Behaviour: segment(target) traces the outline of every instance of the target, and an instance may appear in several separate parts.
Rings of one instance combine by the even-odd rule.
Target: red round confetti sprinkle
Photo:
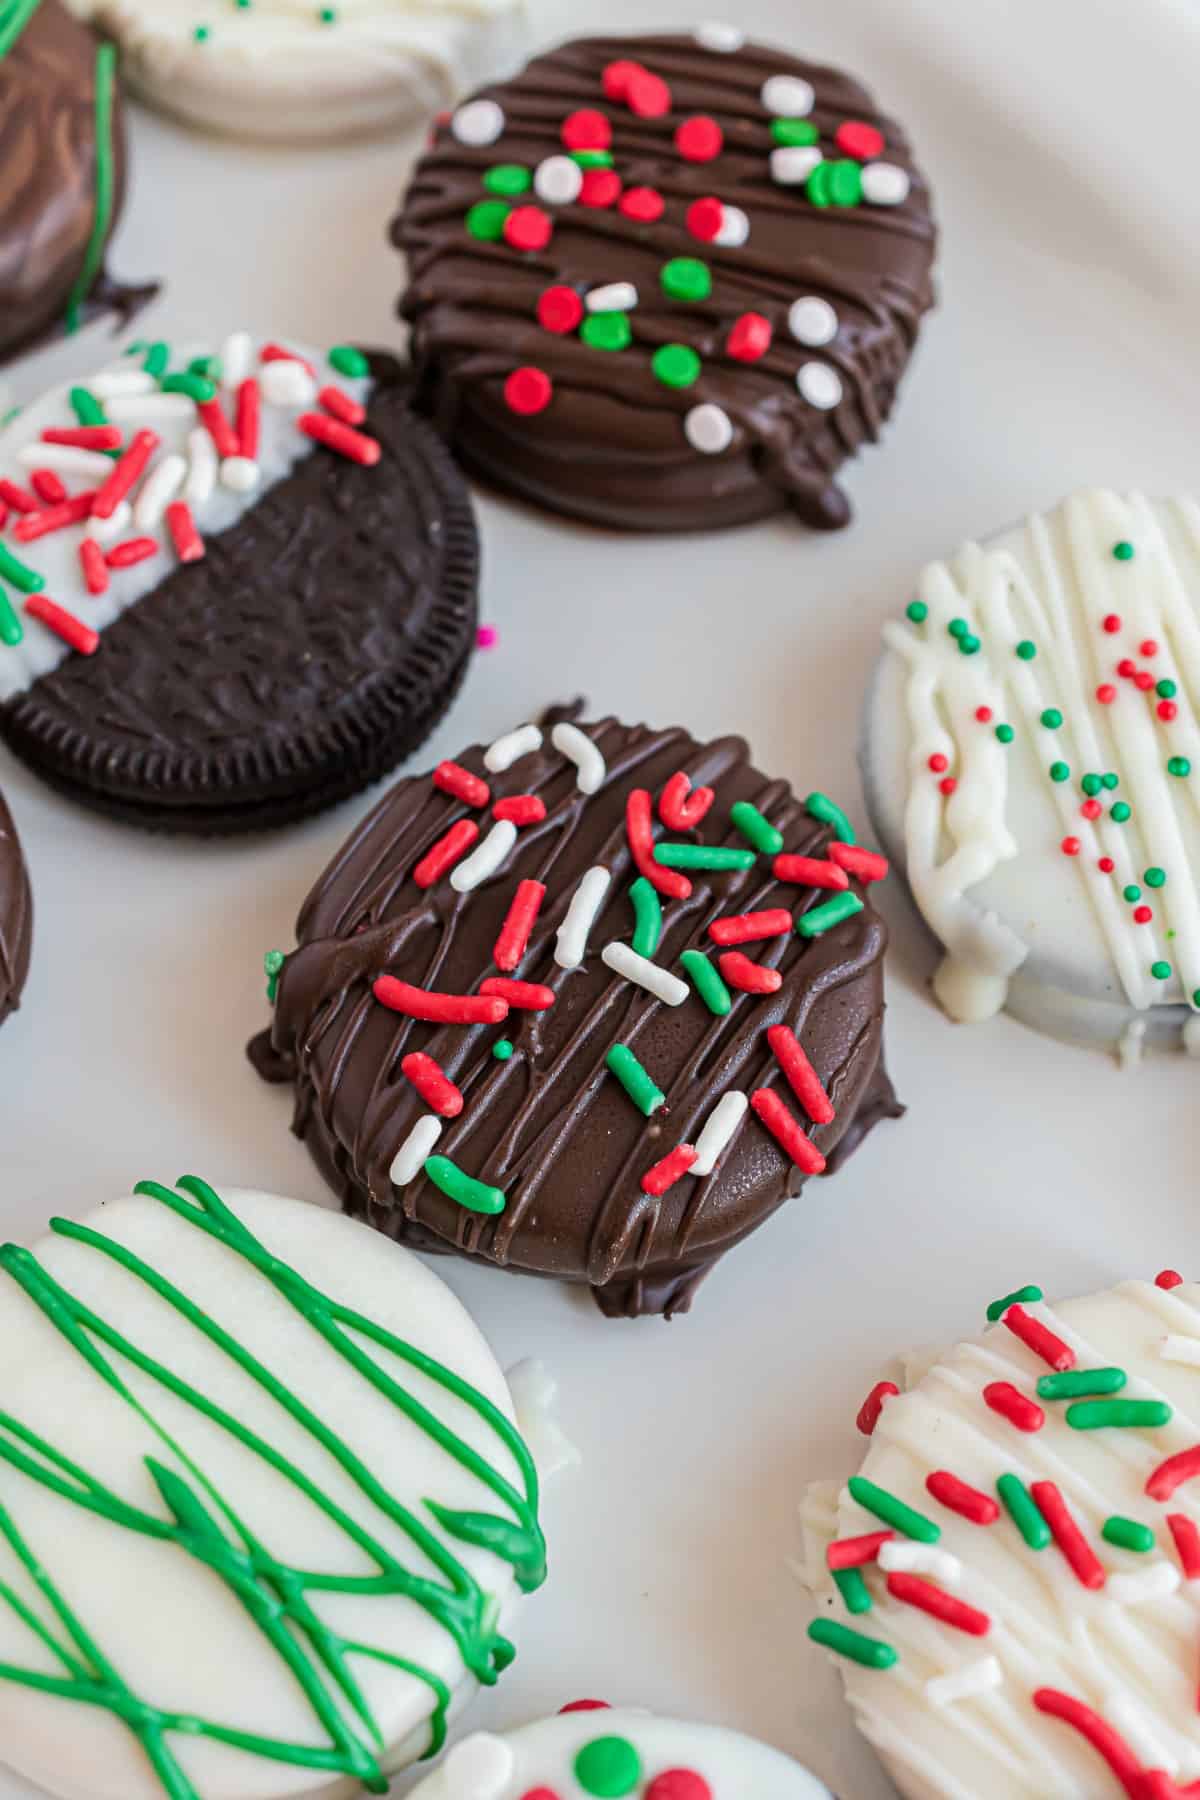
[[[1116,700],[1117,688],[1109,682],[1099,685],[1096,691],[1097,700],[1104,705],[1112,704]]]
[[[602,72],[602,85],[606,97],[614,101],[624,101],[627,95],[629,83],[632,77],[645,73],[643,66],[629,59],[619,59],[607,64]]]
[[[1075,836],[1067,836],[1062,840],[1061,847],[1063,853],[1068,856],[1076,856],[1080,854],[1082,846],[1079,838]]]
[[[720,155],[724,142],[724,136],[720,126],[713,118],[705,115],[697,115],[684,121],[675,132],[675,145],[681,156],[692,162],[708,162]]]
[[[933,773],[943,773],[948,767],[948,757],[942,753],[933,753],[928,760],[928,766]]]
[[[1081,807],[1081,815],[1087,819],[1094,820],[1100,817],[1102,810],[1100,802],[1095,799],[1087,799]]]
[[[645,1791],[645,1800],[712,1800],[713,1791],[709,1783],[696,1771],[685,1769],[673,1769],[662,1772],[653,1779]]]
[[[1172,722],[1178,715],[1178,704],[1172,700],[1164,699],[1159,702],[1156,709],[1159,718],[1166,722]]]
[[[1155,678],[1150,670],[1140,670],[1134,676],[1134,684],[1140,691],[1147,692],[1155,686]]]
[[[604,150],[610,148],[612,141],[612,130],[610,121],[604,114],[594,109],[580,109],[568,115],[561,127],[561,141],[568,150]]]
[[[712,196],[705,196],[696,200],[688,207],[685,219],[688,231],[700,241],[710,242],[716,239],[721,230],[724,218],[724,206],[720,200]]]
[[[1139,648],[1142,655],[1148,658],[1154,658],[1159,652],[1159,645],[1157,641],[1149,638],[1142,641]]]
[[[578,201],[583,205],[597,209],[611,207],[619,198],[622,186],[620,177],[614,170],[606,168],[596,168],[585,171]]]
[[[739,361],[751,362],[759,360],[770,347],[772,339],[772,328],[769,320],[761,314],[749,312],[740,316],[731,328],[726,346],[728,355]]]
[[[559,1800],[558,1794],[553,1790],[544,1786],[529,1790],[521,1796],[519,1800]]]
[[[975,714],[976,721],[982,724],[990,723],[994,716],[993,709],[985,705],[977,708]]]
[[[1133,916],[1136,923],[1141,924],[1146,924],[1152,922],[1153,918],[1153,910],[1147,905],[1143,904],[1138,906],[1134,909]]]
[[[560,1716],[578,1712],[612,1709],[609,1702],[592,1698],[583,1698],[566,1704],[559,1709]]]
[[[1115,861],[1109,856],[1102,856],[1098,862],[1098,867],[1102,873],[1109,874],[1113,873],[1115,868]]]
[[[661,217],[665,209],[665,202],[662,196],[656,189],[646,186],[635,186],[626,190],[620,198],[619,209],[623,215],[637,222],[653,223]]]
[[[888,1380],[882,1380],[873,1387],[862,1404],[856,1416],[856,1427],[863,1436],[871,1436],[876,1427],[885,1402],[889,1398],[898,1396],[900,1391],[896,1383]]]
[[[1111,613],[1103,618],[1102,627],[1105,632],[1111,635],[1118,633],[1122,626],[1122,620],[1119,614]]]
[[[545,371],[529,366],[513,370],[504,383],[504,398],[510,410],[522,416],[530,416],[541,412],[549,405],[553,394],[553,385]]]
[[[640,117],[661,117],[672,109],[672,97],[670,87],[662,78],[643,68],[639,68],[635,75],[631,75],[626,84],[625,101],[630,110]]]
[[[1169,1267],[1160,1271],[1155,1278],[1155,1285],[1162,1289],[1167,1290],[1183,1284],[1184,1277],[1177,1271]]]
[[[573,288],[563,285],[554,285],[544,291],[537,302],[537,315],[539,323],[547,330],[559,334],[566,334],[576,329],[582,320],[585,311],[583,301]]]
[[[1117,666],[1117,672],[1119,676],[1128,679],[1133,677],[1136,672],[1136,666],[1131,658],[1123,658]]]
[[[839,125],[835,133],[835,143],[845,156],[865,161],[881,154],[885,146],[885,138],[877,128],[865,122],[857,120],[848,120]]]
[[[535,251],[543,249],[549,244],[553,231],[553,223],[549,214],[539,207],[528,205],[514,208],[505,220],[504,235],[506,242],[513,248],[524,251]]]
[[[957,788],[957,781],[954,777],[946,776],[938,784],[941,792],[948,797],[954,794]]]

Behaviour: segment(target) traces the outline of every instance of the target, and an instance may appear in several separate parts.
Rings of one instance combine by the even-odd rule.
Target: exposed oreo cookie
[[[469,495],[441,441],[408,408],[404,373],[393,360],[339,347],[326,358],[235,334],[217,358],[173,357],[165,344],[146,345],[81,388],[48,394],[0,433],[0,499],[19,514],[0,546],[0,734],[45,779],[97,810],[155,828],[207,833],[271,827],[320,810],[380,777],[422,743],[458,689],[475,637],[478,546]]]
[[[30,960],[32,928],[32,899],[28,875],[16,830],[4,800],[0,795],[0,1023],[17,1008],[24,985]]]
[[[392,230],[410,265],[403,311],[412,323],[418,399],[474,474],[544,506],[603,524],[633,529],[715,529],[790,508],[814,528],[844,526],[851,506],[834,478],[843,461],[881,432],[929,306],[935,241],[929,193],[900,126],[880,114],[870,93],[850,76],[744,40],[734,27],[699,27],[693,35],[581,39],[537,58],[513,81],[487,87],[440,124]]]
[[[753,768],[740,738],[700,744],[681,729],[657,731],[608,719],[579,728],[561,710],[425,776],[397,783],[339,853],[302,907],[294,953],[268,959],[274,1026],[250,1047],[260,1074],[296,1084],[295,1127],[348,1211],[417,1248],[456,1251],[524,1272],[588,1284],[609,1315],[683,1311],[712,1264],[898,1107],[882,1063],[884,925],[870,903],[869,885],[887,872],[884,859],[855,845],[844,815],[819,793],[803,801]]]

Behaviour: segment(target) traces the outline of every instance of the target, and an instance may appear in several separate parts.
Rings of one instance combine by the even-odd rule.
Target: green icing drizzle
[[[0,1463],[115,1527],[174,1545],[226,1585],[294,1678],[329,1741],[326,1747],[292,1743],[156,1707],[133,1692],[22,1537],[12,1515],[0,1503],[0,1533],[52,1611],[60,1630],[45,1624],[7,1583],[0,1582],[0,1598],[62,1666],[59,1675],[0,1661],[0,1679],[108,1711],[136,1736],[170,1800],[201,1800],[168,1743],[172,1734],[204,1737],[280,1763],[354,1777],[372,1792],[385,1792],[381,1731],[350,1665],[359,1656],[405,1671],[432,1692],[430,1755],[442,1747],[451,1692],[437,1674],[375,1645],[346,1638],[321,1618],[311,1598],[321,1593],[402,1596],[416,1603],[450,1634],[468,1671],[491,1686],[515,1653],[496,1629],[496,1604],[438,1535],[391,1493],[327,1422],[241,1343],[135,1252],[85,1225],[56,1219],[51,1231],[108,1258],[136,1278],[237,1365],[336,1462],[368,1503],[403,1532],[437,1575],[413,1574],[375,1535],[270,1442],[138,1346],[59,1283],[26,1248],[0,1246],[0,1266],[105,1384],[128,1404],[180,1466],[144,1459],[165,1508],[162,1516],[129,1503],[11,1414],[0,1409]],[[545,1579],[545,1543],[537,1520],[538,1476],[524,1441],[503,1413],[461,1377],[367,1317],[334,1301],[266,1249],[205,1182],[184,1176],[175,1191],[148,1181],[136,1188],[243,1260],[300,1315],[329,1348],[493,1495],[507,1514],[455,1511],[427,1499],[422,1504],[449,1537],[488,1550],[510,1565],[523,1592]],[[295,1568],[279,1560],[123,1379],[118,1358],[224,1431],[296,1489],[362,1552],[378,1573],[349,1576]],[[470,1408],[512,1458],[520,1474],[520,1490],[391,1375],[363,1344],[377,1346]]]
[[[6,56],[19,39],[41,0],[0,0],[0,58]]]
[[[112,219],[115,189],[115,163],[113,125],[114,86],[116,51],[112,44],[101,44],[97,50],[95,70],[95,142],[96,146],[95,205],[92,229],[81,267],[68,299],[65,318],[66,331],[74,332],[80,324],[81,308],[99,272]]]

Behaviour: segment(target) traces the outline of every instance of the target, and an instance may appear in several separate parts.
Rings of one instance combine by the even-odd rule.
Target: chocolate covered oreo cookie
[[[744,40],[736,28],[707,26],[687,35],[581,39],[535,59],[516,80],[486,88],[440,124],[392,231],[410,266],[403,311],[412,323],[418,399],[474,474],[544,506],[606,525],[640,529],[715,529],[790,508],[811,527],[842,527],[851,515],[836,472],[887,420],[932,294],[935,235],[929,193],[902,130],[850,76]]]
[[[295,952],[268,960],[274,1024],[250,1049],[261,1074],[296,1084],[295,1127],[347,1209],[414,1247],[458,1252],[523,1272],[588,1284],[609,1315],[683,1311],[711,1266],[816,1175],[839,1163],[878,1119],[899,1112],[882,1061],[884,926],[871,904],[869,886],[887,872],[883,858],[857,845],[843,813],[820,793],[803,801],[753,768],[740,738],[701,744],[684,732],[602,721],[580,726],[561,711],[393,788],[340,851],[301,909]]]
[[[17,832],[2,795],[0,795],[0,1023],[18,1006],[29,966],[32,929],[32,901],[29,880]]]
[[[397,363],[343,346],[323,355],[235,333],[216,356],[173,353],[165,343],[144,345],[83,387],[53,390],[0,432],[0,501],[11,519],[0,548],[0,735],[47,780],[101,811],[152,827],[205,833],[264,828],[318,811],[382,775],[419,745],[444,711],[461,680],[474,639],[478,543],[466,488],[440,440],[408,409],[406,383]]]

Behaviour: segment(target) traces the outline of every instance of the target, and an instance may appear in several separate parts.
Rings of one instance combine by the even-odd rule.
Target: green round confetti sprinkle
[[[1047,730],[1058,730],[1063,724],[1063,713],[1058,708],[1046,708],[1041,715],[1041,723]]]
[[[822,1617],[812,1621],[806,1630],[810,1640],[865,1667],[882,1670],[892,1667],[898,1660],[898,1653],[892,1645],[858,1632],[833,1619]]]
[[[504,1062],[510,1059],[514,1053],[514,1047],[511,1041],[505,1038],[499,1038],[492,1046],[492,1055],[496,1060]]]
[[[688,346],[680,344],[663,345],[654,352],[652,359],[653,373],[659,381],[670,387],[683,388],[690,386],[697,380],[701,372],[701,359],[697,352]]]
[[[580,327],[580,337],[589,347],[604,351],[619,352],[628,348],[632,340],[632,328],[627,314],[623,311],[590,313],[585,317]]]
[[[826,165],[830,169],[829,194],[834,205],[848,208],[858,206],[862,200],[862,168],[856,160],[839,160]]]
[[[1165,872],[1161,867],[1153,866],[1144,870],[1144,880],[1147,886],[1154,889],[1164,887],[1167,878]]]
[[[928,605],[920,600],[912,600],[906,608],[906,615],[910,621],[915,624],[924,623],[928,616]]]
[[[1168,773],[1177,778],[1187,778],[1191,772],[1191,765],[1188,758],[1180,756],[1173,756],[1168,760],[1167,767]]]
[[[995,730],[995,735],[999,742],[1006,745],[1011,744],[1014,740],[1015,735],[1014,728],[1006,723],[1000,723]]]
[[[501,199],[476,202],[467,212],[465,220],[467,230],[475,239],[483,241],[498,241],[502,238],[505,225],[511,209]]]
[[[1133,559],[1135,553],[1133,544],[1126,540],[1119,540],[1113,547],[1112,553],[1115,560],[1126,561]]]
[[[1115,772],[1109,771],[1102,776],[1102,783],[1105,789],[1111,791],[1119,788],[1119,777]]]
[[[1057,761],[1050,766],[1049,773],[1051,780],[1057,783],[1063,783],[1070,778],[1070,766],[1063,761]]]
[[[1021,640],[1016,647],[1016,654],[1021,660],[1028,661],[1035,659],[1037,652],[1036,645],[1030,640]]]
[[[947,628],[949,635],[957,639],[969,634],[970,628],[968,622],[964,619],[957,617],[949,621]]]
[[[608,1800],[631,1793],[641,1779],[641,1760],[635,1747],[629,1740],[615,1736],[594,1738],[578,1752],[574,1764],[575,1778],[586,1793]]]
[[[240,10],[248,10],[251,6],[253,0],[234,0],[236,7]]]
[[[327,25],[335,23],[337,18],[336,8],[329,6],[319,8],[318,15],[319,22]]]
[[[1200,988],[1193,991],[1192,998],[1192,1005],[1198,1009],[1200,1009]]]
[[[520,164],[496,164],[483,173],[483,185],[490,193],[503,196],[517,196],[525,193],[531,188],[533,179],[531,172]]]
[[[1164,981],[1169,980],[1173,972],[1172,966],[1168,961],[1160,960],[1151,965],[1150,973],[1155,979]]]
[[[958,648],[963,655],[973,655],[981,649],[981,638],[969,633],[958,640]]]
[[[593,148],[569,152],[571,159],[580,167],[584,169],[603,167],[612,167],[614,163],[614,157],[612,152],[605,149]]]
[[[669,260],[660,271],[660,281],[663,292],[669,298],[682,301],[698,301],[708,299],[712,291],[712,275],[707,264],[697,258],[682,257]]]
[[[772,140],[777,145],[787,147],[811,146],[819,140],[819,128],[809,119],[772,119],[770,127]]]
[[[1123,896],[1126,901],[1132,904],[1140,900],[1142,891],[1140,887],[1136,884],[1129,884],[1123,890]]]
[[[210,39],[211,33],[210,27],[206,25],[197,25],[193,31],[193,39],[198,44],[206,43]]]
[[[1156,693],[1162,698],[1172,699],[1177,695],[1177,684],[1171,679],[1165,678],[1156,683]]]
[[[1102,790],[1103,784],[1100,776],[1094,773],[1089,773],[1084,776],[1081,783],[1082,790],[1087,797],[1096,797]]]
[[[1115,823],[1124,823],[1132,816],[1132,809],[1128,803],[1119,800],[1111,807],[1110,816]]]
[[[370,372],[370,364],[364,353],[356,347],[348,344],[341,344],[331,349],[328,354],[328,361],[337,372],[348,378],[357,379],[366,377]]]
[[[1156,1541],[1154,1531],[1143,1523],[1116,1515],[1107,1518],[1102,1528],[1102,1536],[1106,1541],[1124,1549],[1140,1553],[1146,1553],[1153,1549]]]

